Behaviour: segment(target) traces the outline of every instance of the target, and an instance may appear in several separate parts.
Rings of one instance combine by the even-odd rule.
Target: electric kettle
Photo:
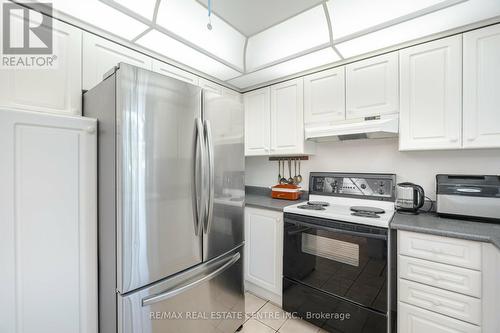
[[[396,210],[400,212],[404,212],[414,214],[418,214],[418,210],[424,205],[425,199],[425,194],[423,188],[419,185],[407,182],[397,184],[396,193]]]

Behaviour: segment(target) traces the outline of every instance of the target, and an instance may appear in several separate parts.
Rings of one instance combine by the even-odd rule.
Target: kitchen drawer
[[[481,328],[477,326],[429,311],[416,307],[400,302],[398,302],[398,333],[481,333]]]
[[[400,301],[439,313],[477,325],[481,324],[481,300],[476,298],[441,289],[410,281],[403,279],[398,279],[398,297]]]
[[[481,297],[481,272],[444,264],[398,255],[398,269],[399,277],[409,280],[422,283],[444,289],[479,298]]]
[[[404,255],[433,261],[472,269],[481,270],[481,244],[473,241],[439,236],[410,232],[400,231],[398,234],[399,247],[398,248],[399,253]]]

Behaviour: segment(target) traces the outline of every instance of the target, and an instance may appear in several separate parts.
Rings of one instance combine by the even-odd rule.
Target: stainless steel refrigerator
[[[84,94],[84,115],[98,119],[99,257],[99,319],[100,333],[233,332],[244,322],[243,250],[244,160],[244,118],[242,103],[233,97],[207,92],[196,86],[157,73],[120,63],[101,83]]]

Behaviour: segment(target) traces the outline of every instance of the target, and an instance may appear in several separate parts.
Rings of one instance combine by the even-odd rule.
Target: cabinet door
[[[81,42],[82,34],[80,30],[57,20],[53,20],[53,54],[57,57],[52,68],[35,69],[21,68],[7,69],[2,67],[0,78],[0,107],[8,109],[19,109],[66,114],[81,115],[82,90],[81,85]],[[21,30],[22,24],[12,24],[13,33],[22,34]],[[22,18],[13,15],[12,20],[22,20]]]
[[[275,294],[282,295],[282,267],[283,245],[283,220],[282,213],[273,211],[251,208],[245,208],[245,215],[245,279],[250,282]]]
[[[462,96],[461,92],[462,84],[462,36],[458,35],[400,50],[401,103],[400,118],[400,139],[399,146],[400,150],[417,150],[452,149],[461,147],[462,105]]]
[[[481,272],[450,265],[433,262],[399,255],[397,259],[398,261],[398,271],[399,277],[409,280],[447,290],[467,295],[478,298],[482,296]]]
[[[500,147],[500,95],[499,91],[500,83],[500,25],[496,25],[463,34],[464,75],[463,86],[463,99],[464,107],[463,114],[464,148],[483,148]]]
[[[199,83],[197,76],[172,65],[166,63],[155,59],[153,59],[152,66],[152,70],[156,72],[167,76],[172,77],[185,82],[190,83],[194,85],[198,85]]]
[[[199,78],[199,82],[198,85],[202,88],[209,91],[222,95],[222,91],[223,87],[215,83],[210,81],[203,78]]]
[[[97,333],[97,232],[96,209],[96,120],[87,118],[54,115],[31,112],[0,110],[0,149],[2,156],[0,167],[0,264],[2,270],[0,277],[0,326],[2,332],[18,332],[21,326],[23,332]]]
[[[83,38],[83,89],[88,90],[92,88],[103,80],[104,75],[120,62],[124,62],[132,65],[151,70],[152,68],[152,58],[115,43],[89,33],[84,33]]]
[[[271,86],[271,155],[296,154],[304,153],[304,129],[303,106],[303,78],[288,81]]]
[[[345,119],[345,68],[342,66],[310,75],[304,77],[304,115],[306,127],[315,126],[310,124],[316,123],[321,126],[326,122],[332,122]]]
[[[270,88],[267,87],[244,94],[245,124],[245,156],[249,156],[268,155],[270,150]]]
[[[398,333],[481,333],[481,327],[458,320],[416,307],[407,304],[402,302],[398,302],[398,326]]]
[[[361,118],[386,114],[398,113],[399,107],[398,56],[397,52],[387,54],[346,65],[346,119]]]

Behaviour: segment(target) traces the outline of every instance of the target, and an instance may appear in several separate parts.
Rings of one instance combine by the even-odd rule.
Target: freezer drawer
[[[234,332],[244,321],[245,311],[244,307],[243,262],[242,246],[234,250],[172,277],[155,284],[150,287],[122,296],[118,296],[118,333],[163,333],[218,332]]]

